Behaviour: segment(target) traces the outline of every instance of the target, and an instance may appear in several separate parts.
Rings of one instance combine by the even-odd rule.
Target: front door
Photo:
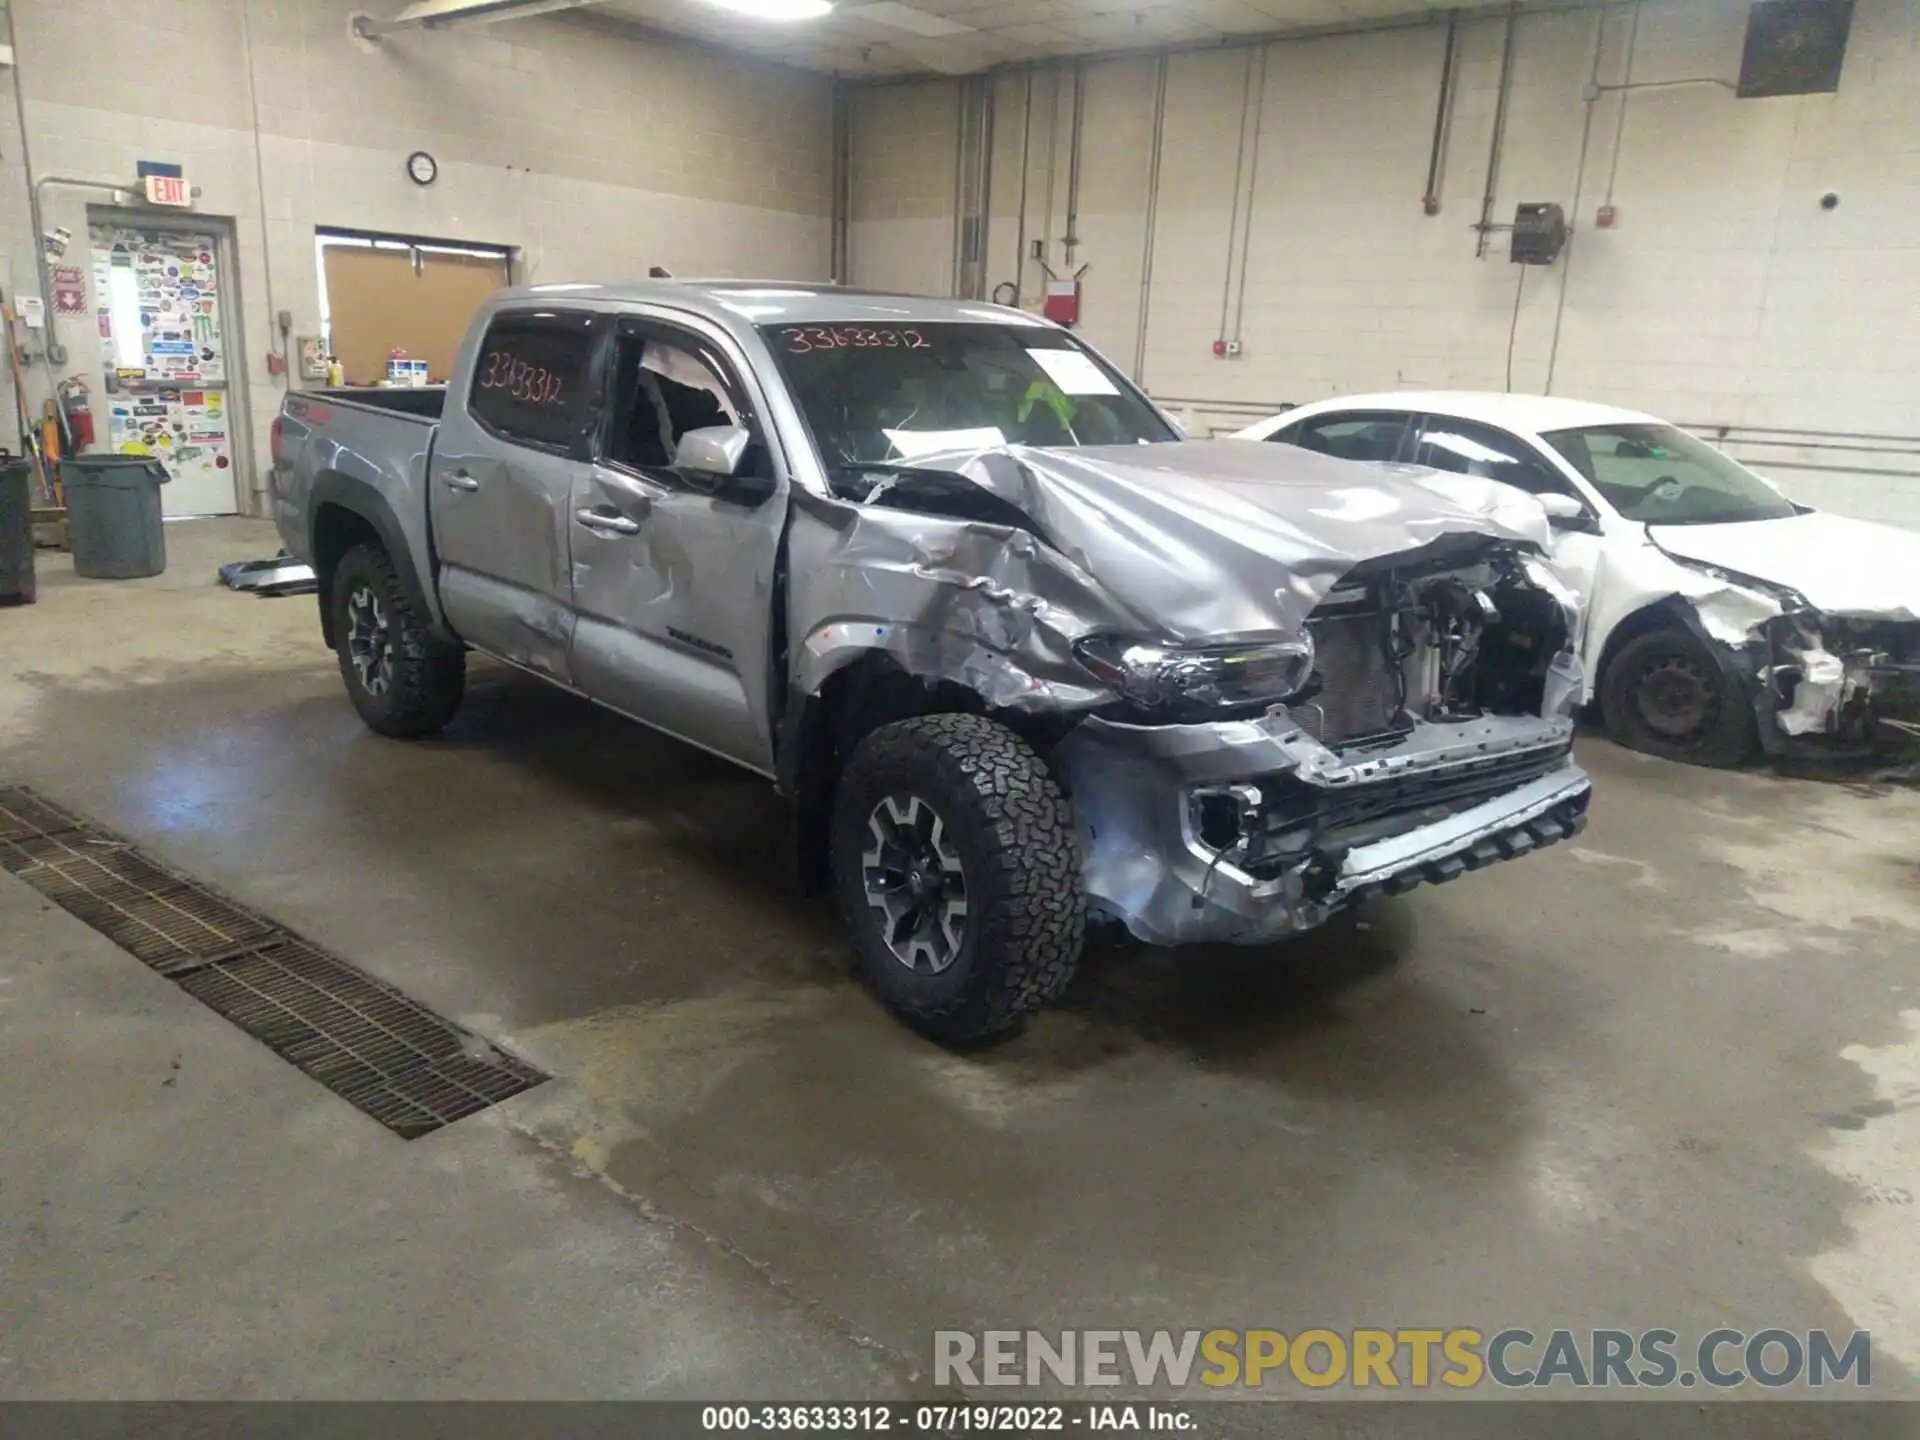
[[[624,322],[615,340],[600,453],[581,474],[573,500],[574,601],[576,616],[572,664],[575,683],[595,700],[762,772],[771,768],[770,628],[774,607],[772,580],[785,508],[784,489],[758,504],[737,503],[715,494],[711,481],[677,471],[672,464],[678,439],[689,430],[719,425],[757,426],[752,397],[716,346],[691,333],[649,323]],[[749,449],[747,466],[768,467],[775,462],[762,443]]]
[[[591,376],[600,317],[544,307],[539,311],[498,311],[464,369],[456,372],[434,446],[428,488],[443,607],[455,632],[481,650],[569,684],[572,625],[570,500],[587,457],[587,438],[598,400]]]
[[[114,453],[156,456],[168,472],[169,481],[161,490],[163,513],[170,516],[230,514],[238,511],[227,345],[223,326],[228,295],[216,234],[97,220],[89,225],[96,305],[107,384],[105,444]]]

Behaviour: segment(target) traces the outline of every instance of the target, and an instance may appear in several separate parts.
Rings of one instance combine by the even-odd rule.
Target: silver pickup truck
[[[1117,920],[1146,943],[1273,942],[1359,902],[1521,855],[1581,830],[1591,787],[1572,759],[1576,608],[1541,558],[1548,535],[1537,503],[1491,481],[1358,465],[1284,446],[1189,440],[1124,377],[1066,331],[1014,310],[799,284],[662,282],[546,285],[501,292],[475,318],[447,390],[292,393],[274,427],[273,505],[287,547],[317,571],[322,628],[365,723],[388,736],[427,734],[455,716],[469,649],[485,653],[769,777],[790,800],[799,875],[836,895],[866,979],[890,1006],[929,1035],[963,1041],[1008,1028],[1064,991],[1090,918]]]

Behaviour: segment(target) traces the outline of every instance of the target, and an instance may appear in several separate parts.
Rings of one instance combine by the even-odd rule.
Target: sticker
[[[189,443],[198,444],[211,444],[216,445],[224,442],[228,438],[224,428],[214,429],[188,430],[186,438]]]
[[[1118,388],[1086,353],[1070,349],[1028,349],[1027,353],[1066,395],[1118,395]]]
[[[98,329],[101,339],[110,339],[112,335],[111,317],[109,312],[103,311],[98,314]]]
[[[150,447],[138,441],[123,442],[119,447],[119,453],[130,455],[146,456],[151,454]]]
[[[136,381],[146,379],[147,371],[143,368],[120,368],[117,372],[117,377],[124,381]]]
[[[86,308],[86,300],[83,270],[74,266],[53,266],[50,274],[54,313],[58,315],[84,315]]]
[[[183,355],[191,357],[197,353],[195,344],[190,340],[154,339],[148,346],[149,353],[155,356]]]
[[[45,327],[46,321],[45,307],[42,299],[37,296],[17,296],[16,301],[20,317],[29,329],[40,329]]]
[[[205,392],[196,390],[187,390],[178,397],[187,406],[196,407],[206,403]]]
[[[137,404],[133,409],[134,415],[159,416],[164,416],[168,414],[168,407],[163,404],[146,403],[148,404]]]

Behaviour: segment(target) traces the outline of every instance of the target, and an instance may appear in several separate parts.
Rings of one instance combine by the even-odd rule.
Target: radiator
[[[1309,618],[1308,627],[1315,641],[1316,673],[1321,687],[1311,700],[1289,706],[1289,712],[1315,738],[1330,746],[1395,732],[1399,693],[1394,666],[1389,662],[1383,645],[1385,617],[1378,609]]]

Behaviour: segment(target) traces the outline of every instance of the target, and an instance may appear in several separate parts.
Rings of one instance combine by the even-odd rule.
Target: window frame
[[[1357,409],[1321,412],[1296,420],[1282,426],[1270,435],[1265,443],[1284,443],[1334,459],[1346,458],[1300,445],[1297,436],[1312,425],[1363,421],[1399,421],[1401,429],[1392,455],[1383,460],[1350,463],[1398,463],[1404,459],[1408,444],[1408,438],[1417,428],[1418,413],[1410,411],[1375,409]]]
[[[619,348],[624,341],[656,342],[682,350],[707,367],[719,381],[737,416],[737,422],[751,437],[748,455],[757,456],[778,475],[777,464],[754,405],[753,394],[740,369],[718,344],[699,332],[647,314],[619,316],[608,328],[603,347],[603,365],[597,387],[599,412],[592,432],[588,458],[596,465],[655,483],[699,493],[710,493],[711,485],[691,481],[670,462],[660,466],[642,466],[613,456],[608,449],[618,404],[612,388],[619,377]]]
[[[1596,509],[1594,499],[1576,477],[1568,473],[1569,467],[1528,438],[1509,428],[1474,418],[1442,412],[1424,412],[1417,415],[1410,431],[1414,441],[1409,458],[1410,463],[1419,465],[1425,430],[1429,423],[1443,422],[1459,427],[1469,427],[1499,437],[1557,481],[1563,489],[1554,493],[1564,493],[1579,501],[1592,519],[1600,520],[1602,512]],[[1528,490],[1522,486],[1513,486],[1537,497],[1544,492]],[[1472,478],[1497,479],[1490,476]],[[1512,482],[1495,480],[1504,485]]]
[[[467,418],[484,433],[500,443],[564,459],[581,460],[588,457],[591,435],[600,427],[600,397],[604,389],[603,364],[609,327],[601,313],[584,309],[542,306],[538,311],[522,308],[500,309],[490,316],[472,358],[471,370],[461,402]],[[580,330],[587,342],[579,379],[584,394],[579,422],[570,440],[548,441],[503,429],[473,404],[490,341],[498,330],[513,328],[560,328],[568,322],[583,321]]]

